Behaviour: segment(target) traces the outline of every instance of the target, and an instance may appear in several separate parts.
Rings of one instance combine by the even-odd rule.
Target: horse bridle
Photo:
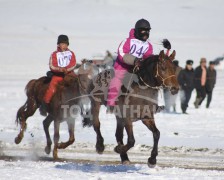
[[[163,83],[159,86],[151,86],[145,82],[139,74],[138,75],[140,79],[144,84],[146,86],[150,88],[158,90],[160,89],[164,89],[164,87],[167,88],[171,89],[171,87],[165,84],[165,81],[170,78],[175,77],[175,74],[169,76],[165,78],[164,78],[159,74],[159,70],[158,63],[157,64],[157,68],[155,77],[157,77],[161,78],[162,82]],[[133,70],[133,74],[134,73],[138,72],[135,70],[138,69],[138,66],[135,66]]]

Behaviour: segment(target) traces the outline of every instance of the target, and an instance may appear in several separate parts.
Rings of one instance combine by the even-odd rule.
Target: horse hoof
[[[50,154],[51,150],[51,147],[47,146],[45,148],[45,152],[46,154]]]
[[[54,160],[58,160],[59,159],[57,154],[54,154],[53,152],[53,158]]]
[[[116,153],[121,154],[123,153],[122,150],[123,145],[119,145],[115,147],[114,150]]]
[[[126,160],[121,163],[124,165],[130,165],[130,161],[128,160]]]
[[[22,139],[18,137],[15,138],[15,143],[18,144],[20,143]]]
[[[148,163],[148,167],[151,168],[155,168],[156,164],[152,165],[153,164]]]
[[[151,156],[148,160],[148,164],[149,168],[154,168],[155,167],[157,162],[156,158],[152,159]]]
[[[98,154],[103,154],[105,147],[104,145],[96,145],[96,150]]]
[[[56,148],[54,148],[53,153],[53,158],[54,160],[58,160],[58,152]]]
[[[57,147],[59,148],[57,149],[66,149],[64,147],[64,143],[59,143]]]

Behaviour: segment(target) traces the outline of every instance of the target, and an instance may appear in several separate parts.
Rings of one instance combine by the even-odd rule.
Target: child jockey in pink
[[[143,60],[153,54],[153,50],[152,46],[147,40],[149,37],[149,33],[151,29],[150,23],[146,20],[145,19],[141,19],[137,21],[135,25],[135,29],[131,29],[129,34],[129,38],[128,38],[120,43],[118,50],[118,56],[115,63],[114,67],[115,75],[113,79],[111,80],[109,88],[107,103],[108,108],[108,112],[112,111],[121,88],[123,79],[128,70],[135,65],[138,65],[140,60]]]

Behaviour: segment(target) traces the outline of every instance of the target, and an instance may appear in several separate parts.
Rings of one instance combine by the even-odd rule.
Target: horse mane
[[[150,82],[152,86],[156,85],[155,74],[154,74],[156,67],[157,64],[159,60],[159,55],[152,55],[150,56],[141,62],[140,69],[139,68],[139,73],[140,77],[142,77],[145,81]]]

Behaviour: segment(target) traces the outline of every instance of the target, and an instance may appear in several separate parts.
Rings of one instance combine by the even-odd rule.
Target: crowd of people
[[[183,114],[188,114],[187,111],[188,105],[191,98],[192,92],[195,88],[197,94],[194,103],[195,108],[199,108],[206,97],[207,94],[207,99],[206,108],[209,108],[211,103],[213,90],[215,86],[216,82],[216,77],[215,62],[211,61],[210,60],[209,65],[210,66],[206,67],[207,62],[206,58],[201,58],[200,63],[200,65],[194,69],[193,68],[193,64],[194,64],[193,60],[188,60],[187,59],[185,68],[181,68],[178,61],[176,60],[173,62],[176,67],[176,76],[178,80],[180,87],[180,93],[181,109]],[[174,112],[176,112],[176,103],[177,95],[171,95],[168,89],[164,89],[164,93],[165,109],[166,112],[170,112],[172,107]]]

